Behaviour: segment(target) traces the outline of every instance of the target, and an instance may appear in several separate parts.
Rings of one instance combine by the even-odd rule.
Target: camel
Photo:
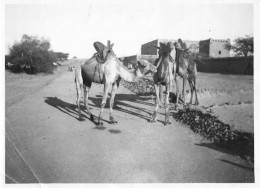
[[[155,65],[157,68],[157,72],[153,74],[154,85],[156,96],[156,105],[154,113],[152,115],[150,122],[156,122],[157,120],[157,113],[159,108],[161,104],[161,100],[162,96],[160,89],[162,89],[162,85],[166,85],[166,92],[164,105],[165,111],[165,119],[164,124],[166,125],[171,123],[169,119],[169,99],[170,87],[172,86],[174,78],[175,78],[176,65],[174,61],[170,61],[172,60],[170,54],[174,47],[172,42],[168,42],[167,44],[161,43],[160,42],[160,47],[154,46],[159,49],[159,58],[155,61]]]
[[[179,85],[178,87],[179,82],[179,78],[182,77],[183,81],[183,96],[184,106],[186,106],[185,96],[186,92],[186,80],[188,80],[190,87],[191,91],[190,106],[192,103],[194,91],[195,93],[195,105],[199,104],[197,96],[196,80],[197,76],[197,67],[195,62],[193,58],[192,58],[188,55],[187,50],[185,43],[182,43],[181,39],[180,39],[173,45],[175,45],[176,53],[176,58],[175,58],[177,66],[176,77],[175,79],[176,83],[176,91],[177,97],[176,102],[176,106],[178,105],[180,93],[179,95]]]
[[[151,72],[151,73],[156,72],[156,67],[149,62],[145,60],[139,60],[137,63],[137,68],[133,71],[129,71],[123,64],[116,56],[112,49],[113,45],[111,45],[109,40],[107,47],[102,47],[106,50],[101,51],[106,53],[101,57],[106,58],[105,62],[98,62],[95,56],[83,62],[75,71],[75,78],[77,94],[77,103],[79,115],[79,120],[83,120],[81,115],[80,104],[81,93],[84,88],[84,105],[89,115],[91,120],[94,121],[93,116],[89,109],[88,102],[88,97],[92,82],[104,84],[104,92],[103,96],[99,115],[98,120],[98,125],[103,125],[103,121],[102,119],[104,107],[105,107],[109,89],[112,87],[111,92],[110,106],[109,119],[111,124],[117,123],[112,114],[115,95],[121,79],[130,82],[134,82],[138,81],[138,79]]]

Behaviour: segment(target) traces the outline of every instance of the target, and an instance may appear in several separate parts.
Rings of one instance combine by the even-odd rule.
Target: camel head
[[[113,45],[115,44],[110,44],[110,40],[107,41],[107,47],[106,45],[103,51],[103,55],[105,59],[107,57],[109,53],[114,53],[112,47],[113,49]]]
[[[148,73],[152,73],[152,74],[157,72],[157,69],[153,64],[146,60],[142,59],[138,61],[137,60],[138,67],[143,75],[147,75]]]
[[[174,45],[176,49],[182,49],[182,44],[181,46],[180,42],[175,42]]]
[[[189,47],[188,49],[186,43],[184,42],[180,39],[178,39],[178,41],[174,43],[175,48],[185,50],[183,51],[187,51],[191,48]]]
[[[159,48],[159,55],[170,54],[171,52],[174,48],[174,46],[172,42],[170,42],[164,43],[160,42],[160,47],[159,47],[155,45],[154,45],[158,50]]]
[[[112,53],[113,56],[114,54],[113,49],[112,49],[114,44],[110,44],[110,43],[109,39],[107,42],[107,46],[106,47],[103,43],[96,41],[98,42],[94,42],[93,46],[94,46],[101,60],[106,60],[109,54]]]

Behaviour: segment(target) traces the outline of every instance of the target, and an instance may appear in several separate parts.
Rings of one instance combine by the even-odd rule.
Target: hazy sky
[[[190,3],[181,4],[171,0],[133,0],[129,1],[123,0],[90,0],[86,1],[74,1],[73,3],[41,4],[5,4],[5,46],[7,54],[8,47],[16,41],[20,41],[23,34],[35,35],[47,37],[51,42],[51,48],[55,51],[62,51],[70,54],[70,57],[75,56],[79,58],[86,58],[91,56],[95,51],[93,44],[94,41],[100,41],[105,43],[108,39],[115,43],[114,48],[115,53],[119,56],[133,55],[140,52],[141,44],[158,38],[169,39],[175,39],[204,40],[210,37],[220,39],[234,38],[247,35],[253,35],[253,4],[194,4]]]

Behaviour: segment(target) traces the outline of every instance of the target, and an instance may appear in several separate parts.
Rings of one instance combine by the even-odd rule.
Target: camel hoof
[[[164,123],[165,126],[169,124],[173,124],[169,121],[168,121]]]
[[[80,116],[78,120],[80,121],[84,121],[86,120],[81,117]]]
[[[97,125],[99,126],[103,126],[103,122],[101,121],[100,123],[99,121]]]
[[[117,124],[117,121],[113,119],[115,118],[112,116],[110,116],[110,122],[108,123],[113,124]]]
[[[117,124],[117,121],[113,120],[114,121],[110,121],[110,124]]]
[[[154,119],[152,119],[148,122],[152,123],[156,123],[158,121]]]
[[[107,129],[102,125],[97,125],[94,129],[102,130]]]
[[[94,117],[91,113],[90,117],[91,121],[94,121]]]

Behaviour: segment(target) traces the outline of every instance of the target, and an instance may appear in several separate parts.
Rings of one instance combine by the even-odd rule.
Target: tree
[[[248,53],[253,53],[254,51],[254,37],[252,37],[248,35],[244,36],[246,37],[240,37],[234,40],[234,41],[233,45],[229,44],[226,44],[225,47],[228,50],[233,50],[236,54],[238,56],[243,56],[247,57],[248,55]]]
[[[24,71],[24,68],[34,68],[36,73],[37,72],[45,72],[52,73],[55,67],[53,66],[53,62],[57,62],[57,58],[52,51],[49,50],[51,45],[49,40],[44,38],[44,37],[39,38],[36,36],[31,36],[24,34],[20,42],[15,42],[13,46],[10,48],[10,52],[9,56],[11,61],[15,66],[14,68],[14,72],[19,72]]]

